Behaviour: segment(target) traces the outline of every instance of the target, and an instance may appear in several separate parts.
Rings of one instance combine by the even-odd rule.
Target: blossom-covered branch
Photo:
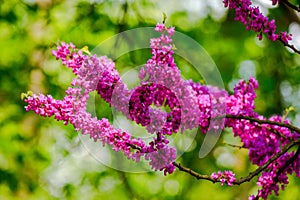
[[[286,121],[286,123],[276,121],[265,119],[260,119],[247,116],[243,116],[231,115],[229,114],[225,116],[226,118],[243,119],[248,120],[254,122],[256,122],[260,124],[265,124],[274,125],[282,127],[285,127],[291,130],[291,131],[295,131],[298,134],[300,134],[300,128],[294,126],[288,123],[288,121]]]
[[[261,41],[263,34],[266,34],[269,40],[274,41],[279,41],[283,43],[283,44],[291,49],[296,53],[300,54],[300,50],[299,50],[293,45],[288,42],[292,39],[292,34],[288,34],[286,31],[278,33],[276,33],[276,26],[274,18],[270,21],[268,17],[264,16],[258,7],[253,6],[251,0],[223,0],[224,6],[229,8],[235,10],[236,15],[235,20],[243,23],[247,30],[252,30],[258,33],[257,36]],[[294,8],[296,7],[291,4],[286,0],[278,1],[280,0],[272,0],[272,4],[275,5],[280,2],[281,2]]]
[[[176,167],[198,178],[205,179],[215,182],[227,183],[229,185],[236,184],[250,180],[261,173],[257,183],[263,188],[258,191],[258,196],[266,199],[273,191],[278,195],[279,185],[282,189],[287,183],[287,174],[294,173],[300,178],[300,156],[293,151],[287,152],[292,147],[299,143],[299,129],[293,126],[283,117],[275,115],[267,119],[254,111],[254,100],[256,96],[255,91],[258,87],[258,81],[251,77],[248,81],[241,80],[234,88],[234,93],[230,95],[224,90],[216,87],[182,79],[180,72],[174,60],[174,49],[172,43],[172,37],[174,33],[174,27],[167,28],[164,24],[157,24],[154,30],[162,34],[157,38],[152,38],[150,42],[152,56],[141,69],[139,75],[141,85],[129,90],[126,84],[122,81],[113,61],[104,56],[100,57],[93,55],[85,55],[72,44],[61,43],[53,53],[56,58],[62,60],[63,64],[72,69],[76,77],[66,91],[66,95],[63,100],[56,100],[50,95],[37,94],[23,95],[27,104],[26,111],[32,110],[37,114],[46,117],[54,116],[58,120],[62,120],[66,124],[71,123],[77,131],[90,136],[95,142],[100,141],[104,145],[110,145],[113,150],[123,152],[126,157],[139,163],[141,156],[148,161],[153,170],[163,171],[165,175],[173,173]],[[259,166],[258,170],[238,182],[233,172],[227,171],[214,173],[210,176],[200,175],[176,163],[176,148],[170,145],[168,136],[199,127],[204,134],[227,127],[232,129],[234,136],[240,138],[244,148],[249,149],[249,158],[252,163]],[[86,111],[88,96],[91,91],[96,91],[109,105],[124,114],[124,116],[142,126],[153,136],[153,141],[146,142],[139,138],[134,138],[129,132],[114,128],[106,118],[98,119]],[[154,107],[167,107],[169,111],[163,111]],[[286,166],[287,161],[290,165]]]
[[[289,162],[286,163],[280,170],[276,175],[276,177],[274,177],[274,180],[277,180],[278,178],[285,169],[296,159],[300,152],[300,137],[297,141],[293,141],[287,145],[279,152],[267,162],[262,166],[258,167],[255,171],[249,173],[249,175],[236,180],[231,181],[231,184],[238,185],[248,182],[258,175],[267,168],[272,163],[282,155],[286,153],[289,150],[296,145],[299,145],[298,149],[296,153]],[[187,167],[186,167],[179,163],[173,162],[173,163],[179,170],[187,173],[193,176],[198,179],[202,179],[210,181],[214,183],[217,182],[223,182],[219,179],[216,179],[211,176],[205,175],[200,174]]]

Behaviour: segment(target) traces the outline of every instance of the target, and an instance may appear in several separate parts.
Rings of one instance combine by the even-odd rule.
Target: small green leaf
[[[165,14],[163,11],[163,22],[162,22],[164,25],[167,18],[166,12]]]
[[[286,108],[285,111],[285,112],[282,118],[282,122],[285,120],[289,113],[290,112],[294,110],[294,107],[292,106],[290,106]]]
[[[27,96],[32,96],[33,94],[33,92],[31,91],[27,91],[27,93],[21,93],[21,100],[25,100],[24,99],[29,97]]]
[[[81,52],[82,51],[87,54],[90,55],[91,55],[91,54],[88,49],[88,46],[83,46],[85,47],[81,48]]]

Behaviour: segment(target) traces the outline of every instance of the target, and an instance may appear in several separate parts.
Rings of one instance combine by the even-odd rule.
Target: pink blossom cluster
[[[63,64],[72,69],[74,74],[75,74],[79,73],[77,71],[80,67],[82,64],[83,60],[87,58],[87,57],[83,55],[82,51],[77,51],[74,44],[71,43],[69,44],[62,42],[60,46],[59,44],[56,51],[52,51],[53,56],[55,56],[57,60],[60,59],[61,59]]]
[[[244,119],[237,119],[227,118],[225,123],[227,127],[231,127],[233,132],[234,136],[239,137],[243,143],[243,147],[249,149],[249,157],[252,163],[261,166],[263,165],[278,153],[284,146],[300,137],[298,133],[291,132],[288,128],[282,127],[275,125],[261,124]],[[266,199],[274,191],[277,196],[278,194],[278,190],[283,189],[288,182],[287,174],[295,173],[299,177],[299,164],[300,155],[288,166],[284,166],[295,153],[293,151],[290,153],[286,153],[278,158],[275,162],[269,165],[265,171],[259,178],[257,183],[261,188],[256,196]],[[247,116],[262,120],[267,119],[264,117],[259,115],[253,111],[254,108],[255,90],[258,86],[257,81],[251,77],[249,82],[242,81],[235,87],[233,95],[227,98],[227,114],[239,116]],[[285,120],[280,116],[273,116],[268,119],[275,122],[282,122],[289,124],[289,120]]]
[[[275,20],[271,20],[267,17],[262,14],[258,7],[253,6],[250,0],[223,0],[224,6],[229,8],[230,9],[234,9],[236,13],[235,20],[241,22],[245,25],[247,30],[252,30],[258,33],[257,37],[261,40],[262,38],[262,33],[267,34],[269,40],[274,41],[280,39],[286,44],[288,44],[288,41],[292,39],[292,35],[285,32],[281,32],[277,35],[276,30]],[[280,1],[277,0],[272,0],[272,4],[275,5]]]
[[[150,83],[152,84],[144,84],[141,86],[136,88],[131,97],[129,103],[129,110],[131,118],[135,121],[143,126],[146,126],[147,130],[151,133],[159,132],[163,134],[170,135],[174,132],[178,132],[181,120],[181,107],[179,102],[174,93],[168,88],[162,85],[158,84]],[[165,106],[168,106],[170,112],[165,112],[159,109],[155,109],[154,106],[158,108]]]
[[[264,199],[268,199],[268,195],[271,195],[273,191],[274,191],[276,195],[279,195],[279,189],[284,190],[286,185],[288,184],[288,179],[287,175],[292,173],[294,169],[293,170],[293,165],[289,166],[288,167],[284,169],[284,173],[282,173],[278,174],[277,171],[286,164],[286,162],[294,156],[294,155],[293,151],[292,153],[286,153],[278,159],[276,163],[272,163],[268,168],[269,170],[262,173],[262,175],[258,178],[257,185],[262,188],[258,190],[258,192],[257,196],[262,198]],[[248,199],[252,199],[254,195],[253,195]]]
[[[191,129],[197,127],[199,123],[199,118],[201,115],[201,111],[198,106],[198,100],[195,92],[188,81],[181,78],[180,71],[176,65],[173,56],[174,52],[171,38],[175,32],[173,27],[168,28],[163,24],[157,24],[155,30],[161,33],[160,37],[151,39],[150,44],[152,56],[142,68],[139,75],[142,85],[151,84],[153,91],[157,90],[162,91],[159,88],[163,87],[168,90],[167,94],[163,94],[162,92],[156,92],[156,102],[159,107],[164,102],[165,106],[170,106],[171,112],[168,117],[169,121],[166,122],[166,130],[169,135],[172,131],[176,132],[180,129],[182,132],[187,129]],[[159,94],[168,95],[163,97]],[[158,89],[154,88],[158,86]]]
[[[236,180],[235,175],[233,172],[226,170],[224,172],[218,171],[217,173],[213,172],[210,177],[216,181],[220,181],[221,185],[223,186],[225,182],[228,186],[232,186],[234,181]]]
[[[104,145],[106,144],[111,145],[115,151],[122,151],[127,157],[135,160],[139,160],[140,154],[131,152],[131,145],[143,152],[146,152],[146,146],[141,139],[132,138],[130,134],[119,129],[115,129],[106,118],[99,120],[86,111],[86,106],[88,98],[88,94],[96,88],[99,75],[103,70],[113,62],[105,57],[98,58],[94,56],[91,57],[86,57],[84,61],[80,65],[75,67],[76,69],[77,78],[73,79],[71,85],[74,87],[69,87],[66,92],[66,97],[62,100],[55,100],[50,95],[46,96],[42,94],[29,96],[24,100],[29,104],[25,107],[27,111],[32,110],[39,115],[49,117],[54,116],[58,120],[64,121],[64,124],[71,123],[77,131],[81,131],[83,134],[90,135],[90,137],[96,141],[100,140]],[[75,59],[78,57],[71,57],[70,54],[60,54],[60,50],[66,48],[58,48],[57,52],[52,54],[62,56],[62,60],[66,59],[68,62],[63,63],[66,65],[73,62],[67,59]]]
[[[244,147],[249,149],[249,157],[252,163],[259,166],[263,165],[286,145],[300,136],[286,128],[275,125],[260,124],[244,119],[228,118],[224,119],[225,114],[229,115],[251,117],[258,119],[266,119],[254,112],[254,101],[258,84],[253,77],[247,82],[241,80],[234,89],[234,93],[230,95],[225,91],[213,86],[205,86],[191,81],[182,79],[173,57],[174,52],[171,38],[174,33],[174,28],[168,28],[163,24],[157,24],[155,30],[161,33],[160,37],[151,39],[150,44],[152,56],[142,68],[140,72],[141,85],[129,90],[118,74],[114,62],[104,56],[99,57],[95,55],[89,56],[85,55],[72,44],[61,43],[53,53],[56,58],[62,60],[63,64],[72,69],[77,78],[73,79],[71,85],[66,92],[66,97],[62,100],[53,99],[50,95],[46,96],[42,94],[29,96],[24,100],[27,102],[26,111],[32,110],[39,115],[47,117],[53,116],[58,120],[62,120],[65,124],[71,123],[77,131],[90,136],[95,141],[101,141],[103,145],[110,145],[116,151],[122,151],[129,158],[138,162],[143,155],[154,170],[162,170],[164,174],[171,173],[176,169],[173,163],[176,158],[176,149],[169,146],[168,136],[184,130],[200,127],[204,134],[210,129],[222,129],[226,126],[232,129],[234,136],[241,138]],[[86,106],[89,95],[91,91],[96,91],[105,101],[122,113],[129,119],[145,127],[154,139],[147,144],[141,138],[134,138],[127,132],[113,127],[106,118],[98,119],[86,111]],[[269,165],[259,178],[257,183],[261,188],[256,196],[266,199],[273,191],[277,194],[279,189],[283,189],[288,182],[287,175],[295,172],[300,179],[300,155],[295,159],[291,160],[296,154],[292,151],[281,156],[273,163]],[[232,185],[235,180],[233,172],[227,171],[212,174],[211,178],[224,184]],[[272,116],[270,120],[281,122],[289,124],[288,120],[284,120],[279,116]],[[290,165],[285,166],[286,161],[291,161]]]
[[[276,162],[270,164],[270,165],[266,171],[262,172],[262,174],[258,179],[257,184],[260,188],[258,191],[257,195],[250,195],[249,200],[259,199],[258,198],[260,197],[264,199],[264,200],[268,199],[269,194],[270,196],[274,191],[278,197],[279,193],[279,189],[284,190],[287,184],[289,183],[288,178],[288,174],[293,174],[291,173],[295,172],[297,177],[300,178],[299,173],[300,172],[299,163],[300,156],[298,155],[296,159],[296,162],[290,163],[289,162],[295,155],[294,151],[290,153],[286,153],[284,154],[276,160]],[[279,169],[280,171],[281,169],[280,174],[279,173]]]
[[[66,125],[69,121],[74,126],[77,131],[81,131],[84,134],[89,134],[95,141],[100,140],[104,145],[107,144],[111,145],[115,151],[123,151],[127,157],[138,161],[141,156],[145,156],[154,170],[164,170],[164,173],[172,173],[175,169],[172,163],[176,158],[176,150],[172,147],[168,147],[169,142],[161,133],[156,131],[156,136],[153,141],[147,145],[140,139],[132,138],[130,134],[124,131],[114,128],[106,118],[99,120],[95,117],[92,117],[90,113],[86,112],[86,105],[89,93],[92,91],[97,90],[101,97],[113,106],[124,113],[128,112],[130,108],[128,97],[133,96],[127,88],[125,84],[121,81],[118,73],[115,69],[114,63],[105,57],[89,56],[83,56],[80,50],[76,50],[74,45],[70,44],[62,43],[53,54],[57,59],[61,59],[64,65],[73,69],[73,71],[77,76],[71,83],[72,87],[68,88],[66,92],[67,96],[63,101],[53,99],[50,95],[46,99],[44,95],[34,95],[24,100],[30,105],[26,106],[26,110],[32,110],[41,115],[49,117],[54,115],[56,119],[63,120]],[[132,118],[135,113],[131,115],[125,115],[141,124],[145,123],[146,118],[140,118],[140,121]],[[82,62],[77,62],[78,58],[82,58]],[[114,92],[121,95],[113,95]],[[166,92],[167,96],[172,93]],[[161,99],[161,95],[156,96]],[[65,107],[69,109],[60,109]],[[157,115],[161,116],[159,112]]]
[[[73,100],[71,96],[67,96],[63,99],[65,100],[60,100],[52,99],[54,98],[50,95],[46,96],[42,94],[38,95],[34,94],[32,96],[28,96],[25,100],[28,104],[26,107],[26,111],[32,110],[37,114],[41,116],[48,117],[55,116],[55,119],[64,121],[64,124],[67,125],[71,117],[73,108],[72,102]]]

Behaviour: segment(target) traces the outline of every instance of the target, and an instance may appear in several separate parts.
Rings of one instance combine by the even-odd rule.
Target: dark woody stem
[[[266,120],[263,120],[251,117],[246,116],[234,115],[227,114],[225,117],[228,118],[237,119],[241,119],[250,120],[248,121],[256,122],[260,124],[264,124],[275,125],[282,127],[285,127],[300,134],[300,129],[290,124],[283,123],[265,119]]]
[[[280,0],[279,3],[281,3],[294,10],[298,12],[300,12],[300,4],[298,7],[295,5],[291,3],[287,0]]]
[[[294,51],[295,53],[300,54],[300,50],[299,50],[293,45],[285,43],[280,37],[279,40],[283,45],[288,47]]]
[[[235,185],[240,185],[245,182],[248,182],[253,178],[259,174],[264,170],[272,163],[278,158],[285,153],[294,146],[296,145],[300,145],[300,138],[295,141],[293,141],[286,145],[281,151],[276,154],[271,158],[263,165],[259,167],[254,171],[248,174],[250,175],[243,177],[233,182],[231,182]],[[207,175],[203,175],[196,172],[189,168],[184,166],[179,163],[173,162],[173,165],[177,167],[179,170],[189,174],[197,179],[202,179],[210,181],[214,183],[217,182],[221,182],[220,180],[216,180]],[[298,154],[300,148],[298,148],[296,155]],[[293,159],[295,157],[294,155]]]

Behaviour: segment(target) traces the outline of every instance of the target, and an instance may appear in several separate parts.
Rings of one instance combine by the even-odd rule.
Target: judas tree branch
[[[300,54],[300,50],[299,50],[293,45],[285,43],[280,37],[279,40],[284,46],[288,47],[294,51],[296,53]]]
[[[178,168],[179,170],[187,173],[193,176],[197,179],[200,180],[198,179],[202,179],[210,181],[214,183],[217,182],[221,182],[219,181],[214,179],[207,175],[203,175],[198,173],[187,167],[182,166],[180,163],[173,162],[172,164]]]
[[[281,151],[276,154],[271,158],[263,165],[259,167],[254,171],[249,174],[248,176],[240,178],[240,179],[232,183],[239,185],[245,182],[249,182],[252,178],[256,176],[264,170],[273,162],[278,158],[285,153],[294,146],[298,144],[299,146],[300,142],[300,138],[296,140],[291,142],[284,147]]]
[[[225,117],[228,118],[237,119],[241,119],[250,120],[248,121],[256,122],[260,124],[264,124],[275,125],[282,127],[285,127],[300,134],[300,128],[293,126],[293,125],[280,122],[278,122],[270,120],[265,119],[265,120],[255,118],[246,116],[234,115],[227,114]]]
[[[279,2],[287,6],[288,7],[289,7],[294,10],[298,12],[300,12],[300,4],[298,7],[295,5],[291,3],[287,0],[283,0],[279,1]]]
[[[288,144],[279,152],[270,159],[263,165],[259,167],[254,171],[248,174],[250,175],[243,177],[233,182],[233,184],[238,185],[239,185],[245,182],[248,182],[253,178],[259,174],[264,170],[273,162],[278,158],[285,153],[294,146],[296,145],[300,145],[300,138]],[[198,179],[202,179],[210,181],[214,183],[217,182],[221,182],[220,180],[216,180],[207,175],[203,175],[198,173],[187,167],[182,166],[180,163],[173,162],[174,167],[175,166],[181,171],[185,172]]]
[[[290,166],[298,157],[300,153],[300,145],[297,150],[297,151],[294,156],[289,159],[285,164],[285,165],[280,168],[277,172],[276,177],[274,181],[277,182],[280,175],[285,169],[286,171],[286,168]]]
[[[287,0],[280,0],[279,2],[290,8],[294,10],[298,13],[300,13],[300,5],[298,6],[295,5],[291,3]],[[300,54],[300,50],[298,49],[293,45],[285,43],[281,38],[279,40],[283,45],[288,47],[294,51],[296,53]]]

